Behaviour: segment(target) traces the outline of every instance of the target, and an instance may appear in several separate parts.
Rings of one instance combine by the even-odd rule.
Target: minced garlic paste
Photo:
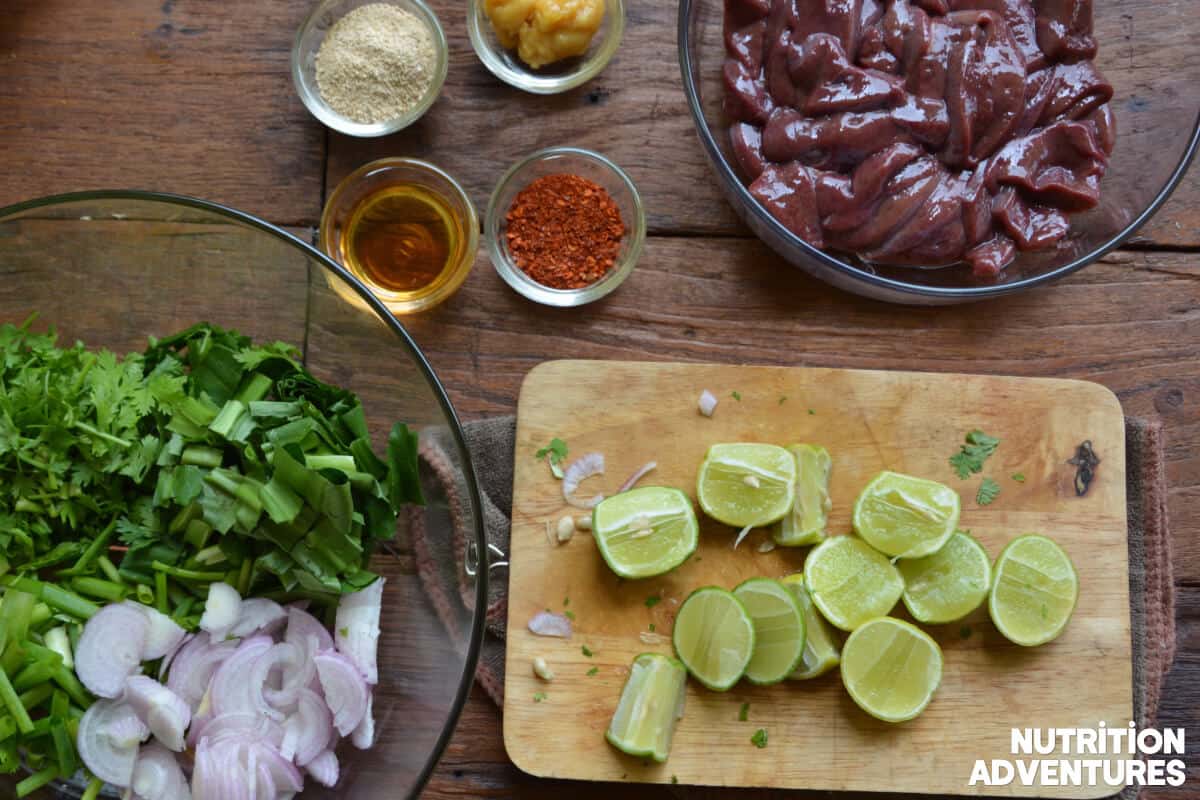
[[[485,0],[485,10],[502,45],[510,49],[515,49],[523,62],[535,69],[563,59],[584,54],[603,21],[605,6],[604,0]]]

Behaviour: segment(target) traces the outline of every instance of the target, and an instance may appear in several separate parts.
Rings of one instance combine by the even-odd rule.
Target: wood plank
[[[1123,726],[1132,716],[1123,418],[1116,396],[1097,383],[990,376],[610,361],[566,360],[543,363],[524,380],[518,404],[507,638],[504,737],[509,757],[524,771],[544,777],[667,783],[672,780],[701,785],[1012,796],[1095,797],[1110,794],[1104,787],[966,786],[976,759],[1008,758],[1012,727]],[[576,453],[603,452],[609,469],[587,491],[609,492],[646,460],[658,461],[653,483],[683,488],[693,498],[697,470],[710,444],[733,441],[814,442],[827,447],[834,460],[829,533],[849,533],[851,508],[859,491],[883,468],[949,482],[964,498],[960,525],[974,534],[994,558],[1019,531],[1047,531],[1072,555],[1082,587],[1071,623],[1053,644],[1031,650],[1007,643],[980,608],[959,624],[927,627],[946,655],[941,687],[921,717],[899,726],[876,721],[855,707],[834,673],[809,683],[754,687],[744,682],[722,695],[689,682],[686,714],[676,729],[669,765],[648,764],[599,745],[634,657],[642,651],[672,652],[668,639],[647,643],[638,637],[651,624],[667,638],[680,604],[696,588],[713,585],[730,588],[754,576],[781,576],[802,570],[808,548],[756,551],[767,532],[755,530],[739,551],[731,547],[735,531],[702,515],[699,550],[685,564],[663,576],[623,582],[606,567],[590,537],[578,536],[565,546],[548,545],[544,531],[564,512],[560,486],[531,455],[554,436],[562,436]],[[1005,488],[993,504],[980,508],[972,493],[979,480],[962,483],[947,462],[967,431],[977,426],[1006,442],[985,467]],[[524,623],[544,607],[559,608],[565,596],[575,617],[575,635],[567,642],[533,636]],[[1069,459],[1083,440],[1092,440],[1104,462],[1086,497],[1077,498]],[[698,414],[695,400],[706,386],[722,400],[711,420]],[[528,666],[541,655],[559,676],[549,687],[539,682]],[[759,726],[770,732],[770,754],[750,746],[749,738]],[[738,707],[750,703],[750,722],[738,721]],[[1007,478],[1018,470],[1029,476],[1022,485]],[[662,598],[651,610],[643,603],[650,594]],[[529,702],[538,690],[549,695],[542,703]]]
[[[616,796],[632,800],[663,800],[670,797],[692,800],[794,800],[798,798],[829,798],[829,793],[800,793],[788,790],[742,790],[653,785],[632,785],[539,779],[521,772],[509,761],[503,746],[501,713],[482,690],[475,687],[457,729],[423,796],[429,800],[517,797],[527,800],[553,800],[567,795],[578,800],[604,800]],[[1166,682],[1158,724],[1162,727],[1187,727],[1189,735],[1200,723],[1200,586],[1180,587],[1177,596],[1177,630],[1180,652]],[[1145,800],[1170,800],[1190,796],[1185,789],[1151,789]],[[1200,780],[1200,761],[1188,755],[1188,787]],[[870,800],[881,795],[876,793],[838,793],[839,800]],[[898,799],[907,795],[887,794]]]
[[[589,84],[561,95],[537,97],[507,86],[491,75],[476,57],[467,37],[462,3],[451,0],[436,0],[431,4],[439,14],[450,43],[450,69],[442,97],[424,118],[406,131],[377,140],[360,140],[330,133],[327,186],[332,187],[353,169],[377,157],[403,155],[432,160],[460,180],[482,213],[497,180],[509,165],[540,147],[571,145],[597,149],[628,170],[641,191],[652,232],[733,235],[746,234],[720,190],[694,131],[682,86],[675,39],[677,3],[628,2],[628,24],[620,51],[603,73]],[[1102,18],[1112,24],[1105,57],[1114,65],[1113,76],[1130,95],[1154,98],[1120,111],[1130,136],[1125,140],[1127,185],[1139,184],[1149,156],[1158,164],[1164,149],[1164,120],[1176,113],[1194,119],[1197,109],[1170,106],[1194,95],[1187,82],[1196,58],[1188,33],[1173,23],[1174,15],[1151,0],[1123,0]],[[1139,241],[1170,246],[1200,245],[1200,183],[1192,175],[1144,231]],[[1190,65],[1173,73],[1141,68],[1147,41],[1176,55],[1153,63]],[[1131,40],[1124,29],[1136,18],[1138,36]],[[1187,0],[1170,0],[1180,14],[1186,13]]]
[[[562,310],[536,306],[512,292],[482,255],[460,294],[433,312],[403,320],[449,389],[458,412],[467,418],[513,412],[521,380],[538,362],[555,358],[608,358],[963,372],[1090,379],[1116,391],[1127,414],[1162,420],[1166,426],[1167,458],[1177,575],[1200,582],[1200,377],[1195,370],[1195,354],[1200,345],[1200,259],[1182,254],[1120,253],[1046,289],[993,302],[942,309],[907,309],[854,299],[778,262],[763,246],[737,240],[651,237],[641,263],[623,287],[608,299],[578,310]]]
[[[292,87],[289,68],[291,37],[312,4],[303,0],[280,0],[268,3],[210,3],[191,0],[131,0],[117,4],[95,0],[67,4],[34,0],[6,2],[0,33],[0,54],[6,77],[0,84],[0,143],[6,155],[0,166],[0,206],[50,193],[99,188],[142,188],[196,195],[226,203],[284,224],[314,224],[321,204],[324,131],[307,112]]]

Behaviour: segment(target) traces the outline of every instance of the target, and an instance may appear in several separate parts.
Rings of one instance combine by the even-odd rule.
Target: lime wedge
[[[987,597],[991,581],[990,559],[981,544],[968,534],[959,531],[953,534],[942,548],[933,554],[919,559],[902,559],[897,565],[905,584],[903,601],[912,616],[921,623],[940,624],[961,619],[979,607]]]
[[[797,475],[795,486],[795,497],[791,511],[781,521],[779,530],[774,537],[776,543],[783,546],[799,546],[815,544],[827,538],[825,529],[831,505],[829,486],[832,461],[827,451],[822,447],[804,444],[795,444],[786,448],[795,458]]]
[[[803,612],[792,592],[776,580],[760,577],[747,580],[734,589],[734,595],[743,603],[753,622],[755,645],[751,660],[744,675],[752,684],[767,685],[777,683],[788,677],[800,664],[805,648],[806,624]]]
[[[678,660],[656,653],[645,653],[636,657],[633,661],[618,704],[605,735],[608,742],[618,749],[628,754],[662,763],[667,760],[676,723],[683,715],[687,670]]]
[[[630,580],[662,575],[680,565],[695,551],[698,541],[698,524],[690,499],[681,490],[652,486],[639,488],[608,497],[593,509],[592,528],[597,547],[608,565],[617,575]]]
[[[738,528],[767,525],[782,519],[792,507],[796,474],[795,457],[782,447],[766,444],[713,444],[700,468],[697,485],[697,494],[701,508],[710,516],[718,521]]]
[[[855,532],[874,548],[887,555],[903,558],[918,558],[937,552],[956,529],[960,514],[960,498],[952,488],[936,482],[886,471],[876,476],[860,493],[853,510],[853,525]]]
[[[1079,586],[1077,573],[1069,557],[1054,541],[1041,535],[1029,534],[1013,540],[1001,553],[995,564],[989,607],[990,616],[997,628],[1010,641],[1023,646],[1041,645],[1054,639],[1061,633],[1072,615],[1078,595]]]
[[[701,684],[714,691],[726,691],[736,684],[744,674],[754,652],[755,634],[753,622],[742,602],[729,591],[716,587],[705,587],[696,590],[684,601],[676,617],[673,633],[673,642],[677,655],[689,671]]]
[[[782,578],[780,582],[792,592],[805,616],[806,630],[805,647],[800,665],[793,671],[789,678],[799,680],[815,678],[839,664],[840,659],[836,637],[828,623],[813,604],[805,583],[803,573],[798,573]]]
[[[843,630],[852,631],[870,619],[888,614],[902,595],[904,585],[900,573],[887,558],[860,539],[852,536],[837,536],[826,540],[808,553],[804,570],[806,586],[816,607],[829,622]]]
[[[939,685],[942,676],[943,658],[940,648],[930,636],[911,624],[891,617],[880,617],[865,623],[849,636],[843,648],[841,670],[844,685],[856,704],[870,715],[886,722],[901,722],[915,718],[925,709]]]

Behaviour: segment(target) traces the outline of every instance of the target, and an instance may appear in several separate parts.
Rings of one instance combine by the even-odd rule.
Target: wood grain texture
[[[642,192],[652,233],[748,235],[721,192],[696,135],[683,90],[675,38],[677,4],[634,0],[627,3],[627,27],[620,51],[601,75],[583,87],[556,96],[533,96],[503,84],[481,65],[467,37],[462,0],[433,0],[450,43],[450,69],[442,96],[422,120],[398,134],[369,141],[330,133],[327,186],[332,187],[353,169],[375,158],[399,155],[430,159],[459,179],[482,212],[496,183],[508,166],[537,149],[558,145],[584,146],[604,153],[628,171]],[[1154,164],[1162,161],[1166,123],[1178,114],[1194,120],[1197,110],[1176,107],[1194,93],[1176,66],[1184,63],[1193,75],[1200,55],[1190,45],[1190,36],[1172,21],[1185,7],[1187,0],[1168,0],[1175,13],[1161,8],[1161,0],[1119,0],[1119,10],[1104,14],[1115,34],[1108,54],[1118,81],[1136,100],[1123,114],[1130,136],[1145,141],[1138,153],[1156,144]],[[1143,233],[1140,241],[1172,246],[1200,245],[1200,184],[1191,176]],[[1130,158],[1128,173],[1134,173],[1146,160]],[[1149,42],[1164,49],[1148,58]],[[1140,186],[1139,177],[1132,174],[1123,183]],[[1136,20],[1136,38],[1125,36]]]
[[[99,188],[142,188],[196,195],[235,206],[283,224],[314,224],[320,214],[324,132],[308,114],[291,85],[289,59],[292,36],[311,4],[305,0],[277,0],[267,3],[225,3],[196,0],[126,0],[117,4],[100,0],[15,0],[5,3],[0,29],[0,144],[6,156],[0,162],[0,205],[52,193]]]
[[[518,767],[537,776],[646,782],[758,787],[1092,797],[1110,793],[1096,788],[963,787],[977,758],[1008,758],[1011,728],[1125,724],[1132,716],[1123,415],[1116,397],[1101,385],[1076,381],[889,372],[557,360],[536,367],[522,385],[517,418],[504,721],[505,748]],[[653,622],[659,635],[669,638],[675,611],[692,590],[709,584],[730,588],[755,575],[780,576],[801,570],[808,548],[756,552],[765,532],[753,532],[739,551],[731,548],[735,531],[702,516],[700,546],[692,560],[666,575],[640,581],[621,581],[607,568],[587,535],[559,547],[548,543],[545,531],[564,513],[561,486],[531,454],[556,435],[566,439],[575,454],[604,452],[608,471],[582,492],[611,491],[643,462],[656,459],[659,468],[644,482],[682,488],[694,497],[696,471],[709,445],[727,441],[812,442],[827,447],[834,459],[830,533],[847,533],[854,497],[883,468],[943,480],[963,494],[962,528],[971,530],[994,557],[1017,534],[1032,531],[1049,533],[1072,555],[1080,575],[1081,595],[1070,626],[1052,645],[1032,650],[1011,645],[989,624],[983,608],[958,624],[929,627],[946,655],[942,684],[928,710],[903,726],[877,722],[856,708],[833,672],[816,681],[759,688],[742,683],[726,694],[711,693],[689,682],[687,706],[666,765],[649,765],[609,748],[602,739],[633,657],[645,650],[671,652],[668,640],[648,644],[638,637]],[[974,426],[1000,438],[1003,444],[984,469],[1004,486],[998,500],[983,509],[973,501],[978,480],[958,481],[947,460]],[[565,597],[575,617],[575,635],[568,641],[536,637],[524,625],[541,608],[560,609]],[[1069,459],[1083,440],[1092,440],[1104,462],[1087,497],[1077,498]],[[699,415],[695,400],[708,387],[722,400],[711,420]],[[544,656],[558,675],[548,687],[533,675],[530,664]],[[753,748],[748,739],[759,726],[770,732],[769,753]],[[737,721],[742,702],[751,703],[750,722]],[[1007,477],[1020,470],[1028,477],[1023,485]],[[662,598],[652,609],[645,606],[648,595]],[[537,691],[546,691],[545,702],[531,702]]]

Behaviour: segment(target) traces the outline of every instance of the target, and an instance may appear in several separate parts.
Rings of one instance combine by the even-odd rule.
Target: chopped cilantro
[[[576,621],[576,615],[571,610],[567,609],[563,613],[565,617],[572,621]]]
[[[981,506],[990,505],[998,496],[1001,490],[999,484],[994,480],[990,478],[984,478],[977,493],[976,502]]]
[[[959,634],[961,639],[969,639],[973,632],[971,627],[963,625],[960,629]]]
[[[548,445],[538,450],[535,455],[538,460],[548,459],[551,471],[557,478],[562,479],[564,474],[562,468],[562,462],[567,458],[568,450],[566,443],[562,439],[554,437]]]
[[[591,667],[586,673],[587,676],[593,676],[597,674],[600,668],[597,667]]]
[[[743,722],[748,720],[748,714],[750,706],[749,702],[745,702],[741,705],[738,716],[738,720]]]
[[[536,703],[540,703],[547,699],[547,693],[540,691],[533,694],[533,701]]]
[[[735,400],[740,402],[742,398],[740,392],[736,391],[731,391],[731,395]]]
[[[1018,483],[1024,483],[1026,480],[1026,476],[1020,472],[1016,472],[1011,475],[1012,480]]]
[[[343,638],[349,638],[349,631],[348,627],[342,627],[338,629],[339,635]]]
[[[662,598],[658,595],[650,595],[645,599],[644,603],[647,608],[651,608],[655,606],[661,602]]]
[[[568,597],[564,597],[563,604],[564,607],[569,606],[570,602],[570,598]]]
[[[753,735],[750,740],[753,745],[760,749],[766,748],[768,743],[768,735],[766,729],[760,728]]]
[[[594,654],[592,650],[586,645],[581,645],[581,651],[584,656],[591,658]]]
[[[1000,443],[999,439],[990,436],[977,429],[968,433],[958,453],[950,457],[949,461],[960,479],[967,479],[971,475],[981,472],[985,461],[994,453]]]
[[[781,395],[778,401],[778,405],[783,405],[787,400],[788,399],[786,395]]]
[[[680,782],[679,781],[676,775],[672,774],[672,775],[670,780],[671,784],[677,784]]]
[[[811,415],[815,415],[815,410],[811,408],[808,409],[808,414]]]
[[[651,622],[648,627],[649,631],[651,633],[655,632],[656,628],[655,623]]]

